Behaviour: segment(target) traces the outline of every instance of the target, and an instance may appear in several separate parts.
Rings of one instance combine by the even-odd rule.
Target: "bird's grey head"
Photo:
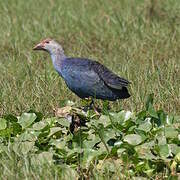
[[[48,52],[52,55],[57,53],[63,55],[64,55],[64,53],[63,49],[60,44],[58,44],[55,40],[48,38],[42,41],[33,48],[33,50],[43,50]]]

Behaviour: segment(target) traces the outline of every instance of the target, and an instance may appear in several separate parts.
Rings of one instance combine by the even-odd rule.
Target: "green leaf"
[[[51,139],[50,144],[53,145],[58,149],[63,149],[64,150],[66,145],[66,141],[63,140],[65,139],[60,138],[62,139]]]
[[[148,111],[148,112],[150,116],[155,118],[158,119],[159,118],[157,113],[154,108],[152,104],[149,104]]]
[[[83,149],[83,159],[82,163],[83,167],[88,168],[93,160],[95,160],[101,153],[101,152],[96,150],[90,149]]]
[[[57,121],[59,124],[65,127],[70,127],[70,122],[65,118],[58,118]]]
[[[178,138],[178,131],[173,127],[172,127],[168,126],[170,127],[165,127],[164,129],[166,138]]]
[[[167,144],[167,141],[165,136],[163,135],[159,135],[157,136],[158,144],[159,145],[163,145]]]
[[[122,153],[123,153],[127,150],[124,148],[119,148],[117,151],[118,158],[119,157],[121,157]]]
[[[61,132],[61,127],[52,127],[54,128],[50,128],[50,134],[47,136],[49,137],[59,132]]]
[[[136,134],[130,134],[128,135],[127,135],[124,137],[124,141],[127,142],[131,145],[135,146],[139,144],[143,141],[141,136]]]
[[[37,116],[36,115],[35,113],[23,113],[20,117],[18,121],[18,122],[22,127],[24,129],[28,127],[35,121]]]
[[[153,104],[153,100],[154,94],[152,93],[153,94],[149,94],[146,101],[146,110],[148,111],[150,105],[151,107]]]
[[[16,136],[16,135],[21,133],[22,129],[21,125],[19,123],[15,122],[14,122],[11,124],[13,128],[13,135]]]
[[[7,125],[6,120],[2,118],[0,118],[0,130],[2,130],[6,129]]]
[[[40,121],[38,122],[32,125],[34,126],[32,127],[34,131],[35,130],[42,130],[49,124],[45,121]]]
[[[152,125],[150,121],[150,118],[147,118],[139,125],[138,129],[142,130],[143,131],[148,132],[152,129]]]
[[[17,117],[16,117],[11,114],[8,114],[2,117],[5,119],[9,122],[17,122],[18,121]]]
[[[156,159],[158,158],[152,154],[151,151],[151,150],[155,144],[154,141],[150,141],[152,142],[145,143],[141,145],[135,147],[135,149],[138,154],[139,158],[145,159],[149,160],[147,159],[151,160]]]
[[[169,144],[169,147],[171,151],[174,155],[178,154],[180,151],[180,147],[178,145],[174,144]]]
[[[170,155],[170,151],[168,145],[166,144],[164,145],[160,145],[159,148],[159,153],[161,157],[165,158],[169,156]]]
[[[101,115],[98,121],[98,123],[102,123],[104,126],[105,127],[111,124],[111,122],[109,116],[103,115]]]

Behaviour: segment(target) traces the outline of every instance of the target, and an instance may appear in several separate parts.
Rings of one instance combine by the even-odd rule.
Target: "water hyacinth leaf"
[[[21,142],[25,141],[34,142],[38,139],[37,138],[33,133],[25,132],[19,135],[19,136],[15,138],[15,142]]]
[[[7,129],[0,130],[0,136],[4,137],[8,137],[12,134],[13,130],[12,128],[5,128]]]
[[[83,145],[83,147],[87,148],[91,148],[92,149],[99,141],[100,143],[100,140],[98,136],[96,139],[90,140],[84,140]]]
[[[148,119],[144,119],[146,120],[144,121],[139,125],[138,129],[142,130],[143,131],[148,132],[152,129],[152,125],[150,121],[150,118],[146,118]]]
[[[139,144],[143,141],[141,136],[136,134],[128,134],[130,135],[126,135],[124,138],[124,141],[131,145],[135,146]]]
[[[64,150],[66,145],[66,141],[63,140],[65,139],[51,139],[50,144],[53,145],[58,149],[63,149]]]
[[[148,95],[146,102],[146,110],[148,111],[150,105],[153,105],[153,102],[154,94],[152,93]]]
[[[34,113],[36,116],[36,120],[34,121],[38,122],[42,120],[43,118],[43,114],[40,112],[38,112],[34,110],[29,110],[28,113]]]
[[[157,112],[159,117],[160,123],[164,125],[164,124],[168,123],[166,124],[170,124],[168,120],[167,122],[167,116],[164,112],[163,110],[160,110]]]
[[[2,117],[5,119],[9,122],[17,122],[18,121],[17,117],[16,117],[11,114],[8,114]]]
[[[82,165],[87,168],[90,166],[91,162],[97,158],[101,153],[102,152],[92,149],[83,149],[83,156]]]
[[[158,119],[159,118],[157,113],[154,108],[152,104],[149,104],[148,111],[148,112],[150,116],[155,118]]]
[[[0,130],[2,130],[6,129],[7,126],[6,119],[0,118]]]
[[[180,151],[180,147],[178,145],[174,144],[169,144],[170,151],[175,155],[179,153]]]
[[[158,144],[159,145],[163,145],[167,144],[167,141],[165,136],[163,135],[158,136],[160,135],[157,136]]]
[[[50,132],[48,136],[49,137],[59,132],[61,132],[61,127],[52,127],[51,129],[50,127]]]
[[[19,123],[15,122],[14,122],[11,124],[13,129],[13,134],[14,136],[20,133],[21,133],[22,129],[21,125]]]
[[[113,121],[115,124],[115,122],[121,124],[125,121],[125,111],[121,111],[118,113],[110,113],[110,117]]]
[[[39,130],[37,131],[42,130],[49,124],[45,121],[40,121],[38,122],[32,125],[34,126],[32,127],[34,131],[35,130]]]
[[[105,115],[101,115],[98,121],[98,123],[102,123],[104,126],[105,127],[111,124],[111,122],[109,116]]]
[[[146,111],[144,110],[140,112],[137,114],[138,119],[144,119],[146,116]]]
[[[28,127],[35,121],[37,116],[36,115],[35,113],[23,113],[18,120],[18,122],[22,127],[24,129]]]
[[[153,149],[153,147],[155,144],[152,140],[151,142],[142,144],[143,145],[136,146],[135,149],[138,154],[139,158],[146,159],[150,160],[157,159],[157,157],[151,153],[151,149]]]
[[[173,127],[172,127],[168,126],[170,127],[165,127],[164,129],[166,138],[178,138],[178,131]]]
[[[163,158],[165,158],[169,156],[170,154],[169,146],[166,144],[165,145],[161,145],[158,147],[159,151],[159,155]]]
[[[70,121],[68,119],[64,118],[58,118],[57,120],[57,124],[58,123],[63,126],[66,127],[70,127]]]
[[[121,157],[122,153],[123,153],[127,150],[124,148],[119,148],[117,151],[118,158],[119,157]]]

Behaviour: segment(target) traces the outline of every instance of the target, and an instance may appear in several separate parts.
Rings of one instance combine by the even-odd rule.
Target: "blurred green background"
[[[149,93],[154,93],[155,97],[155,107],[158,109],[162,108],[167,112],[180,114],[180,8],[180,0],[174,0],[97,0],[40,0],[36,1],[32,0],[1,0],[0,3],[0,95],[0,115],[7,113],[12,113],[19,114],[30,109],[43,112],[47,116],[53,113],[54,108],[62,106],[66,100],[72,100],[79,103],[80,99],[68,90],[64,82],[54,70],[49,55],[42,52],[36,53],[32,51],[32,47],[41,40],[48,37],[54,38],[61,43],[65,50],[67,56],[84,57],[95,59],[107,66],[116,73],[132,82],[130,88],[131,98],[115,103],[110,103],[113,109],[122,108],[137,111],[141,109],[144,104],[146,98]]]

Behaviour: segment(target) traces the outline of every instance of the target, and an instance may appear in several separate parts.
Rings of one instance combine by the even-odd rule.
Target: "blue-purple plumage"
[[[81,98],[85,98],[92,97],[98,99],[108,100],[113,101],[119,99],[124,99],[130,97],[130,95],[128,92],[127,87],[130,82],[125,79],[120,77],[115,74],[107,68],[98,62],[89,59],[81,58],[67,58],[64,54],[64,52],[62,48],[59,44],[52,40],[48,41],[46,40],[41,43],[37,45],[34,49],[40,49],[43,45],[43,49],[49,52],[51,56],[53,63],[54,67],[59,74],[65,81],[69,89]]]
[[[110,100],[112,101],[118,99],[122,99],[127,98],[130,96],[127,90],[126,86],[130,83],[126,80],[119,77],[113,73],[104,66],[99,63],[98,62],[87,59],[77,58],[67,58],[63,60],[62,61],[61,67],[56,67],[57,72],[62,76],[66,83],[69,88],[70,89],[81,98],[93,97],[99,99]]]

